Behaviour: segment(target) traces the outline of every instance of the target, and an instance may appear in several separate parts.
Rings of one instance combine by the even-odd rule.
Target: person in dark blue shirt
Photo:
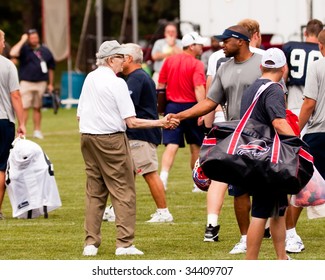
[[[148,222],[172,222],[173,218],[167,207],[165,192],[163,184],[158,174],[158,164],[157,147],[161,142],[161,128],[141,129],[132,129],[128,128],[126,132],[128,137],[134,162],[136,167],[136,173],[143,176],[148,185],[156,205],[157,209]],[[123,46],[127,49],[128,53],[125,57],[125,61],[123,65],[123,74],[127,76],[126,81],[129,89],[130,95],[135,107],[137,117],[145,119],[158,119],[157,104],[157,97],[155,84],[149,75],[143,70],[141,66],[143,59],[143,54],[140,46],[130,43]]]
[[[42,96],[45,92],[47,88],[48,92],[52,92],[54,88],[54,75],[55,63],[54,58],[50,50],[40,43],[40,39],[37,30],[31,28],[27,33],[22,35],[21,40],[13,46],[10,52],[11,57],[19,59],[19,70],[20,88],[24,110],[25,126],[28,118],[28,112],[30,108],[33,108],[33,113],[34,131],[33,136],[36,138],[43,139],[43,135],[41,131],[41,118]]]
[[[256,93],[260,87],[268,82],[274,82],[264,90],[258,100],[250,117],[258,121],[275,129],[279,134],[286,135],[294,135],[294,132],[286,120],[286,113],[284,93],[282,86],[278,83],[281,79],[285,70],[286,64],[286,59],[283,51],[277,48],[271,48],[266,51],[262,58],[261,66],[262,74],[261,78],[257,79],[251,86],[244,91],[241,102],[240,116],[242,117],[252,102]],[[263,238],[266,221],[270,217],[270,228],[277,259],[282,260],[286,260],[290,258],[286,255],[285,244],[286,233],[285,216],[284,218],[286,208],[288,205],[287,195],[270,191],[267,196],[263,191],[252,190],[252,209],[251,213],[252,217],[247,234],[247,246],[246,259],[258,259],[259,252]]]

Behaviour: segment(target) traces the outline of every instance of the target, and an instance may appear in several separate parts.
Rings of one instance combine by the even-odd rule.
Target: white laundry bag
[[[10,151],[6,173],[6,183],[8,195],[11,203],[13,217],[22,218],[35,218],[41,215],[47,217],[47,213],[58,208],[62,205],[54,175],[53,166],[46,155],[38,144],[25,138],[17,137],[13,143],[13,147]]]

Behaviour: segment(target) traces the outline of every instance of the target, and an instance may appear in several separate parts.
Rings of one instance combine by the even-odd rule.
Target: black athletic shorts
[[[11,145],[14,140],[15,134],[15,124],[11,122],[7,119],[0,119],[0,171],[5,171],[7,166],[8,156],[9,158],[9,152],[12,146]]]

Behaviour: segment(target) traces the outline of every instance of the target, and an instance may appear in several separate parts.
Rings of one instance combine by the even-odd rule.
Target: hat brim
[[[218,40],[221,41],[225,40],[229,38],[232,38],[232,36],[220,35],[215,35],[217,36],[213,36]]]
[[[129,53],[129,50],[125,47],[120,47],[118,50],[117,49],[115,54],[120,54],[125,55]]]
[[[197,38],[195,41],[195,44],[199,44],[204,45],[207,41],[207,39],[202,37],[201,38]]]
[[[250,42],[250,39],[245,35],[241,33],[228,29],[226,29],[221,35],[217,35],[214,37],[221,41],[225,40],[229,38],[233,38]]]

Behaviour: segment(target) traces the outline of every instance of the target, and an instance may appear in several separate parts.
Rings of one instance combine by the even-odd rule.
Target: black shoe
[[[264,234],[264,238],[271,238],[270,228],[269,227],[265,229]]]
[[[211,242],[218,241],[218,236],[220,228],[220,225],[218,225],[214,227],[210,225],[206,227],[204,239],[205,242]]]

